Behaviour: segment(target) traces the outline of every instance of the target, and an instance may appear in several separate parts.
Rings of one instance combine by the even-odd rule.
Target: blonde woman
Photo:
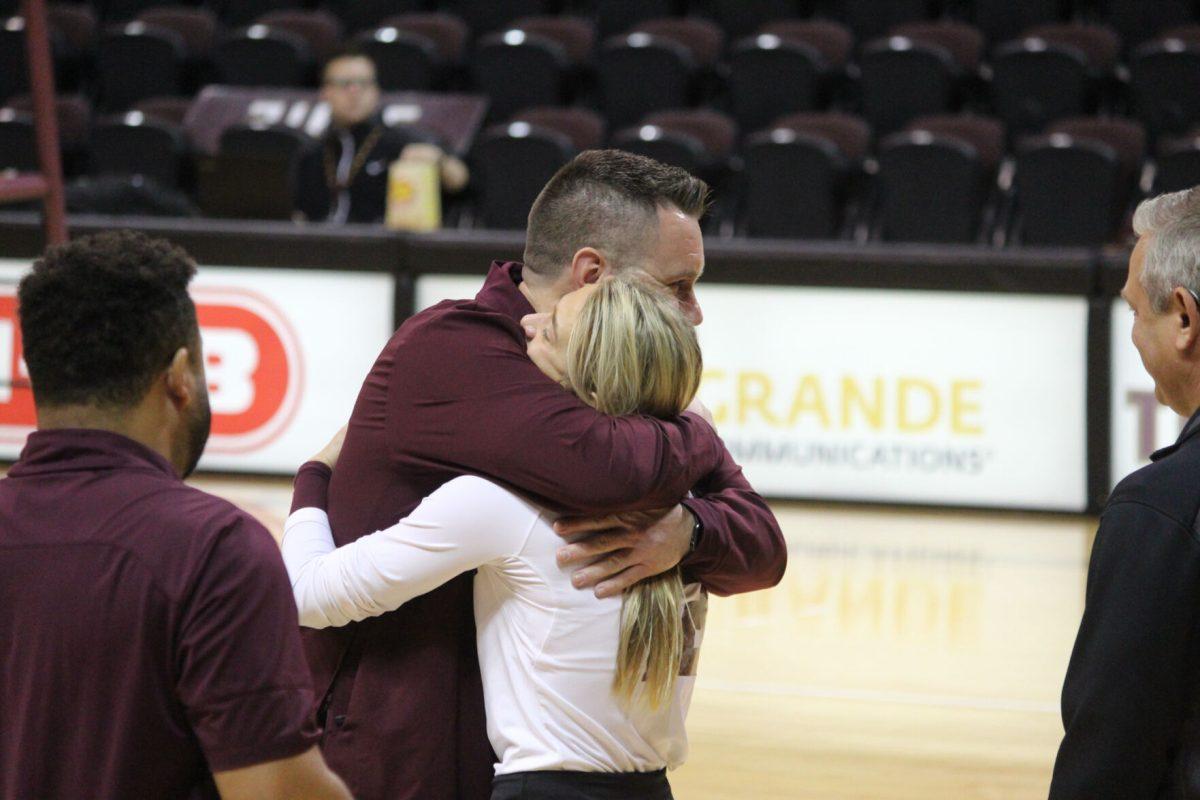
[[[460,477],[442,486],[397,524],[337,549],[322,505],[330,470],[310,461],[296,478],[297,509],[288,519],[282,547],[303,626],[318,628],[343,625],[384,613],[466,571],[478,568],[474,583],[477,640],[490,742],[498,757],[492,799],[664,800],[672,796],[664,771],[683,763],[687,750],[684,720],[691,694],[707,596],[697,584],[683,586],[678,568],[635,585],[621,597],[601,599],[572,587],[570,571],[557,566],[555,552],[563,543],[552,527],[553,515],[497,484],[475,477]],[[694,330],[662,289],[624,278],[586,286],[561,298],[548,324],[529,342],[528,353],[541,370],[605,414],[678,415],[690,404],[700,381],[701,357]],[[337,437],[316,459],[332,468],[341,444]]]

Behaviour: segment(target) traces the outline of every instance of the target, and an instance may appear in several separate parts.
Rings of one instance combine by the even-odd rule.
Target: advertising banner
[[[200,468],[221,471],[291,473],[347,420],[363,379],[392,331],[393,278],[389,275],[329,271],[200,267],[191,287],[201,329],[213,428]],[[0,458],[15,460],[36,421],[16,316],[16,283],[32,262],[0,260]]]
[[[1155,400],[1154,382],[1144,368],[1130,337],[1134,316],[1124,300],[1116,299],[1113,303],[1111,317],[1111,482],[1112,487],[1127,475],[1149,462],[1149,455],[1157,449],[1170,445],[1176,440],[1186,420]]]
[[[1082,511],[1086,505],[1086,350],[1087,304],[1085,298],[913,291],[703,285],[696,291],[706,317],[698,331],[706,362],[701,398],[713,412],[722,437],[752,483],[764,494],[779,497],[987,506]],[[430,274],[417,279],[418,308],[448,297],[473,297],[483,279]]]

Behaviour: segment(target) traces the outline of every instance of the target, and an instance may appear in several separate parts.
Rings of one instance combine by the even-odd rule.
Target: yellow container
[[[441,225],[441,196],[439,167],[436,161],[409,159],[393,161],[389,169],[388,193],[385,224],[392,229],[418,231],[437,230]]]

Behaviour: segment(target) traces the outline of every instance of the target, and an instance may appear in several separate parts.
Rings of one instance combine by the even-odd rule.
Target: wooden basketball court
[[[1058,709],[1060,687],[1082,610],[1088,553],[1096,522],[1093,518],[780,504],[775,507],[790,545],[789,568],[781,585],[769,591],[712,601],[689,728],[693,745],[689,763],[671,776],[680,800],[949,800],[1045,798],[1061,727]],[[194,482],[247,508],[279,535],[290,501],[290,484],[280,479],[199,479]]]

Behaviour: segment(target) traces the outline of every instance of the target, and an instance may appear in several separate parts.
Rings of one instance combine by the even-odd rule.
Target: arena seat
[[[91,131],[89,173],[95,175],[119,174],[124,175],[140,175],[151,179],[165,187],[176,187],[179,182],[181,157],[184,151],[184,142],[181,129],[164,121],[150,118],[138,111],[130,111],[125,114],[100,120]]]
[[[1177,191],[1200,185],[1200,136],[1194,135],[1172,139],[1161,144],[1158,156],[1155,160],[1155,171],[1150,196]]]
[[[325,11],[288,9],[270,12],[258,18],[254,24],[267,26],[269,29],[287,31],[302,38],[307,45],[309,54],[317,66],[322,65],[338,46],[342,36],[341,22],[333,15]]]
[[[46,3],[47,23],[59,45],[59,51],[54,54],[55,80],[59,88],[77,92],[90,78],[90,69],[94,62],[97,40],[98,22],[96,14],[89,6],[75,3]]]
[[[490,119],[505,119],[521,107],[562,104],[567,100],[568,79],[571,65],[565,48],[558,42],[544,36],[517,28],[489,34],[480,39],[470,65],[474,85],[490,98],[489,115]]]
[[[850,29],[839,23],[830,20],[818,19],[784,19],[767,23],[760,28],[758,33],[774,35],[785,41],[802,43],[817,50],[830,68],[839,70],[844,68],[852,53],[854,42],[854,37]]]
[[[816,16],[836,20],[848,26],[859,40],[865,41],[882,36],[897,25],[929,19],[935,14],[937,4],[926,0],[817,0],[815,8]]]
[[[1071,0],[972,0],[970,4],[970,19],[984,34],[989,42],[994,44],[1010,40],[1018,36],[1024,31],[1036,25],[1064,21],[1068,18]]]
[[[543,128],[559,132],[566,136],[577,151],[600,148],[604,145],[606,137],[606,128],[604,118],[587,108],[551,106],[527,108],[513,115],[509,122],[524,122],[536,128]]]
[[[596,42],[596,28],[590,21],[576,17],[544,15],[518,18],[511,23],[510,28],[518,30],[554,41],[563,49],[572,67],[578,69],[591,64]]]
[[[1112,148],[1117,157],[1119,168],[1117,191],[1117,205],[1127,205],[1132,198],[1138,183],[1147,148],[1145,129],[1135,121],[1118,118],[1077,117],[1057,121],[1046,129],[1048,134],[1064,134],[1078,140],[1090,140],[1102,143]]]
[[[0,137],[0,169],[15,168],[21,171],[36,171],[37,166],[32,111],[32,98],[28,95],[19,95],[9,98],[5,107],[0,110],[0,125],[4,130]],[[55,98],[55,114],[62,153],[64,174],[71,176],[81,173],[86,160],[86,146],[91,124],[92,109],[87,99],[81,95],[60,95]]]
[[[145,11],[157,7],[171,5],[178,0],[104,0],[96,4],[102,20],[106,23],[120,23],[132,20]]]
[[[859,60],[861,75],[861,112],[877,132],[887,133],[902,127],[916,116],[953,110],[960,101],[960,84],[962,72],[949,51],[940,46],[903,37],[890,37],[876,40],[866,45]]]
[[[775,27],[776,32],[763,32],[736,42],[729,59],[729,88],[734,114],[744,130],[759,130],[781,114],[828,107],[834,77],[844,69],[846,56],[850,48],[851,36],[848,30],[834,23],[799,22],[793,25]],[[844,34],[844,47],[839,47],[835,38]]]
[[[355,41],[371,58],[375,63],[378,85],[385,91],[420,91],[433,89],[445,83],[446,66],[435,43],[426,37],[390,26],[383,26],[375,29],[361,32],[355,37]]]
[[[455,15],[439,12],[431,13],[409,13],[390,16],[383,21],[382,25],[395,28],[401,31],[423,37],[432,42],[444,64],[455,68],[463,62],[470,31],[465,22]]]
[[[795,0],[711,0],[702,6],[700,12],[714,20],[725,32],[727,37],[735,39],[751,35],[756,32],[765,24],[775,21],[798,17],[801,12]]]
[[[1022,144],[1018,151],[1014,178],[1015,212],[1009,240],[1024,245],[1057,246],[1099,246],[1113,239],[1124,209],[1119,199],[1120,165],[1117,154],[1112,148],[1098,141],[1088,139],[1078,140],[1062,133],[1035,137]]]
[[[186,44],[182,36],[172,30],[137,20],[110,29],[103,34],[97,57],[97,74],[101,107],[108,112],[128,109],[135,102],[149,97],[179,94],[182,89],[183,64],[187,54]]]
[[[550,177],[577,153],[568,136],[553,130],[535,127],[523,121],[493,126],[485,131],[476,142],[473,152],[475,168],[475,182],[480,198],[476,208],[476,224],[480,227],[500,229],[524,229],[532,203]]]
[[[906,38],[916,42],[941,48],[948,52],[957,68],[965,75],[972,75],[978,71],[985,48],[985,36],[976,28],[968,24],[949,20],[911,22],[898,25],[890,29],[888,36]]]
[[[1115,29],[1121,38],[1126,53],[1131,52],[1144,42],[1157,38],[1169,28],[1187,23],[1193,18],[1194,4],[1191,0],[1156,0],[1150,3],[1143,0],[1096,0],[1095,4],[1100,18]]]
[[[651,158],[663,163],[679,167],[692,174],[701,175],[708,159],[703,143],[695,136],[686,132],[665,129],[654,125],[644,124],[629,127],[615,132],[610,142],[611,147]]]
[[[875,225],[878,237],[885,241],[901,241],[951,243],[969,243],[987,239],[982,227],[987,190],[985,165],[974,146],[964,138],[933,133],[927,130],[911,130],[892,134],[881,142],[878,155],[878,215]]]
[[[221,133],[218,150],[220,154],[266,158],[274,158],[288,162],[297,157],[310,142],[301,133],[290,127],[279,125],[263,127],[239,124],[230,126]]]
[[[848,221],[847,207],[854,173],[859,170],[870,140],[870,127],[859,118],[837,113],[792,115],[780,119],[774,128],[751,135],[744,146],[744,187],[737,228],[747,236],[808,239],[819,238],[838,238]]]
[[[1135,50],[1130,59],[1130,88],[1134,113],[1144,123],[1154,136],[1162,134],[1182,134],[1200,121],[1200,45],[1175,37],[1145,43]]]
[[[200,208],[208,216],[275,219],[286,219],[291,216],[293,204],[293,180],[296,157],[311,143],[302,133],[284,126],[258,127],[235,125],[221,133],[217,155],[198,159],[197,167],[198,197]]]
[[[599,106],[613,128],[634,124],[647,113],[660,109],[690,106],[693,95],[693,82],[697,73],[697,63],[688,49],[674,41],[640,32],[614,37],[605,42],[597,59]]]
[[[441,0],[437,4],[438,8],[458,16],[464,21],[475,37],[496,31],[510,25],[512,21],[520,17],[539,16],[550,12],[549,0],[505,0],[501,3],[494,0]]]
[[[24,17],[16,15],[0,19],[0,102],[11,96],[28,90],[28,71],[26,66],[25,43],[26,34]],[[63,34],[52,27],[48,32],[50,48],[57,75],[60,71],[69,48]]]
[[[209,5],[216,13],[224,26],[234,28],[246,26],[266,14],[276,11],[302,8],[305,4],[300,0],[210,0]]]
[[[589,12],[595,16],[599,36],[605,40],[615,35],[627,33],[643,21],[670,16],[678,12],[676,0],[594,0],[582,11]]]
[[[700,18],[661,17],[642,21],[632,28],[631,33],[645,33],[657,38],[670,40],[687,49],[692,58],[700,68],[711,68],[721,57],[725,42],[724,32],[713,22]]]
[[[219,81],[226,84],[246,86],[299,86],[311,82],[314,66],[308,46],[304,39],[292,32],[261,25],[252,25],[230,34],[214,48],[213,61]]]
[[[338,18],[347,33],[354,34],[384,26],[387,18],[398,14],[423,11],[427,5],[421,0],[327,0],[322,5]]]
[[[9,106],[0,108],[0,171],[12,169],[21,172],[32,172],[38,169],[32,118],[30,114],[18,111]]]
[[[991,63],[992,77],[990,88],[992,110],[1014,134],[1039,131],[1049,122],[1057,118],[1082,114],[1095,105],[1094,84],[1090,77],[1086,56],[1076,48],[1035,38],[1024,38],[1002,44],[995,52]]]
[[[162,6],[141,12],[138,16],[138,20],[156,28],[172,30],[181,38],[184,45],[186,59],[198,62],[208,59],[216,39],[218,24],[215,16],[209,9],[185,6]]]

